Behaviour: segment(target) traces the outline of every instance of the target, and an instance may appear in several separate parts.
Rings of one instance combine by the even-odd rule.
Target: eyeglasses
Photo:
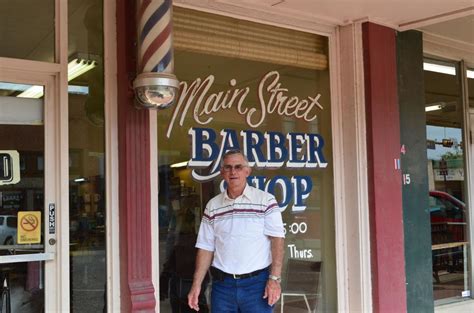
[[[225,172],[231,172],[232,170],[232,169],[237,172],[239,172],[243,170],[246,166],[241,164],[238,164],[233,166],[231,165],[223,165],[223,167],[222,167]]]

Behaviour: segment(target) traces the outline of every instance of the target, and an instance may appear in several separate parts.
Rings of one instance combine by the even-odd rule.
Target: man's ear
[[[250,175],[252,171],[251,167],[248,166],[245,168],[247,172],[246,175],[246,177],[250,176]]]

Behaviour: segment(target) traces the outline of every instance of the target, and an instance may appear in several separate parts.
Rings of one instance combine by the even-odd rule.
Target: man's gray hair
[[[229,156],[234,155],[240,155],[243,157],[245,164],[243,165],[248,166],[249,164],[248,158],[244,155],[242,151],[238,149],[231,149],[229,150],[228,150],[223,154],[220,164],[222,168],[224,164],[224,160]]]

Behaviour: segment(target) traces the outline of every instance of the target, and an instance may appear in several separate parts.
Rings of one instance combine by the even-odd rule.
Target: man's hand
[[[190,308],[196,310],[194,311],[199,311],[199,304],[198,306],[200,291],[201,291],[201,287],[198,285],[193,284],[191,289],[189,293],[188,294],[188,304]]]
[[[188,294],[188,303],[189,307],[199,312],[199,304],[198,306],[200,291],[201,293],[201,285],[209,268],[213,258],[214,253],[213,252],[201,249],[198,249],[196,260],[196,266],[194,275],[193,279],[193,283],[190,291]]]
[[[264,298],[268,299],[268,303],[271,307],[272,306],[278,301],[281,293],[281,288],[280,283],[274,280],[269,279],[267,282],[264,295],[263,298]]]

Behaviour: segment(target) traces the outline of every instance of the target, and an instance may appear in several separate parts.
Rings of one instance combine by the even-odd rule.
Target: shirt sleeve
[[[215,240],[213,223],[213,219],[209,216],[209,212],[208,208],[206,208],[203,215],[195,247],[201,249],[209,251],[214,252],[215,248]]]
[[[264,234],[268,236],[284,238],[285,237],[281,211],[275,198],[273,195],[269,195],[267,201],[267,206],[265,210],[264,227]]]

